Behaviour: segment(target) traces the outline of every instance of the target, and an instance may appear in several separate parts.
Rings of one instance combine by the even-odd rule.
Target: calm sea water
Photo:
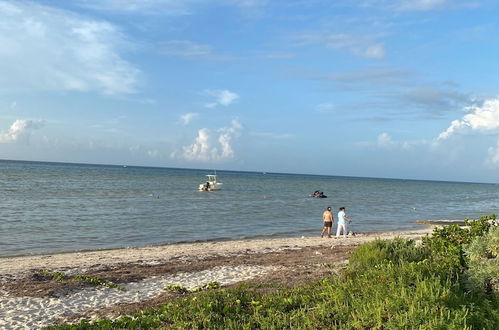
[[[0,256],[135,246],[203,240],[319,235],[322,225],[321,213],[329,205],[336,209],[341,206],[347,207],[347,214],[353,219],[352,230],[360,232],[411,230],[421,228],[415,221],[421,219],[451,219],[474,218],[499,211],[499,185],[325,176],[225,171],[217,171],[219,181],[224,182],[224,189],[216,192],[199,192],[197,187],[211,171],[182,169],[88,165],[34,162],[0,161]],[[315,199],[307,196],[315,190],[323,191],[329,198]]]

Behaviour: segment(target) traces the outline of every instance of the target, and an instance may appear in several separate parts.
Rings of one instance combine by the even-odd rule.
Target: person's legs
[[[343,234],[346,239],[347,237],[348,231],[348,227],[346,222],[343,226],[344,226],[343,229]]]
[[[329,226],[327,229],[328,234],[328,238],[331,238],[332,237],[331,232],[332,226]]]
[[[338,223],[337,231],[336,233],[336,237],[339,237],[341,232],[342,226],[342,224]]]
[[[324,234],[327,230],[327,228],[328,227],[324,226],[321,233],[321,238],[322,238]]]

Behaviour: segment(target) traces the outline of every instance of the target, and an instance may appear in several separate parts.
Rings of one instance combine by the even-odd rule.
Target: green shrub
[[[466,272],[466,276],[468,287],[474,290],[484,291],[488,293],[492,293],[499,294],[499,227],[493,227],[487,234],[482,237],[478,237],[464,248],[466,254],[469,258],[469,268]]]
[[[398,264],[406,261],[410,262],[423,260],[428,257],[430,251],[426,248],[421,246],[416,246],[415,241],[411,240],[407,240],[398,237],[392,240],[384,240],[376,239],[375,241],[363,244],[356,249],[349,260],[350,270],[358,272],[367,270],[375,266],[389,262]]]

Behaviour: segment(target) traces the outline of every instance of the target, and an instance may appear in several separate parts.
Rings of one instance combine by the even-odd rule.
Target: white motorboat
[[[206,175],[207,177],[207,181],[204,183],[199,185],[199,190],[202,191],[213,191],[220,190],[222,187],[223,183],[219,182],[217,182],[217,176],[215,175]]]

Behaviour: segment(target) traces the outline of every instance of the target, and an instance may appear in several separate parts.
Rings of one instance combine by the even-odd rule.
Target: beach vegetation
[[[470,243],[464,247],[465,253],[469,259],[468,268],[465,272],[466,279],[468,287],[477,291],[481,291],[482,290],[489,294],[499,295],[499,227],[490,228],[490,231],[482,237],[477,237]]]
[[[171,284],[173,285],[169,285],[164,288],[165,291],[168,291],[176,293],[181,294],[189,293],[190,291],[189,289],[182,285],[176,284]]]
[[[57,281],[80,281],[85,282],[91,284],[95,286],[101,286],[118,289],[122,291],[126,291],[126,288],[123,286],[115,283],[111,281],[105,280],[97,277],[87,276],[89,275],[80,274],[73,276],[68,276],[60,272],[52,272],[48,270],[41,270],[39,273],[40,275],[45,276]]]
[[[202,286],[198,286],[192,289],[189,289],[184,286],[179,284],[175,284],[169,285],[164,288],[164,290],[180,294],[192,293],[201,291],[217,289],[221,287],[220,283],[216,281],[212,281]]]
[[[262,285],[243,284],[230,288],[218,288],[195,294],[188,293],[181,298],[172,300],[157,308],[142,311],[134,315],[112,320],[83,321],[79,324],[58,326],[53,329],[106,329],[126,328],[217,329],[252,329],[256,328],[275,329],[322,329],[326,328],[349,329],[499,329],[499,298],[495,293],[497,274],[497,229],[490,228],[490,216],[476,220],[465,228],[454,226],[438,228],[420,244],[412,240],[397,238],[393,240],[378,240],[361,245],[353,252],[348,265],[340,275],[329,276],[321,280],[290,288],[282,284],[269,283]],[[493,265],[484,272],[484,262]]]

